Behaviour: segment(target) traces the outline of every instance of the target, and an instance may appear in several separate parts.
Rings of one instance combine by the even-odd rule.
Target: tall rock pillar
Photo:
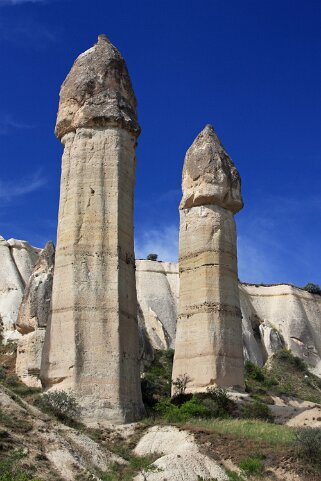
[[[143,411],[140,386],[139,363],[139,348],[133,230],[133,206],[135,175],[135,147],[140,130],[136,116],[136,101],[125,62],[118,50],[111,44],[105,35],[100,35],[96,44],[78,57],[61,88],[59,108],[55,133],[64,145],[62,168],[56,258],[53,287],[51,319],[47,331],[43,353],[41,377],[45,389],[73,391],[82,407],[82,418],[86,423],[125,422],[138,419]]]
[[[207,125],[197,137],[187,152],[184,163],[182,182],[183,197],[180,206],[179,264],[180,280],[179,307],[173,373],[174,380],[180,375],[187,374],[191,380],[187,386],[187,392],[205,391],[207,387],[216,386],[242,388],[244,383],[243,366],[242,326],[238,287],[236,239],[236,229],[233,215],[243,207],[240,186],[240,177],[238,172],[221,143],[212,126]]]

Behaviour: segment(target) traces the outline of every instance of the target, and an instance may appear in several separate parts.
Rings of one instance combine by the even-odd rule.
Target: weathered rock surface
[[[239,283],[239,288],[242,316],[243,346],[245,358],[263,367],[269,356],[286,346],[307,363],[315,374],[321,376],[321,352],[320,348],[321,316],[321,297],[290,285],[260,286]],[[140,339],[142,360],[148,363],[153,359],[155,349],[168,349],[170,336],[174,335],[171,346],[175,345],[176,318],[179,283],[178,264],[140,260],[136,260],[136,272]],[[22,365],[33,372],[41,369],[39,356],[29,355],[22,337],[21,346],[27,357]],[[8,318],[12,312],[17,312],[17,306],[22,294],[9,298],[2,312],[3,318]],[[41,312],[41,306],[47,306],[47,289],[41,289],[34,298],[39,304],[35,311]],[[38,353],[43,343],[40,335],[30,336],[32,351]],[[22,336],[10,322],[5,333],[5,338],[14,339]],[[0,282],[7,285],[12,271],[1,269]],[[41,326],[45,327],[47,319],[41,314]],[[39,341],[41,345],[37,348],[33,343]],[[39,363],[36,367],[35,358]],[[24,376],[24,382],[28,382]],[[31,380],[34,386],[33,376]],[[42,293],[45,297],[41,298]]]
[[[27,385],[33,387],[41,387],[40,376],[40,372],[43,346],[45,335],[45,330],[49,317],[52,292],[54,261],[55,250],[52,242],[48,242],[45,247],[40,253],[31,275],[25,289],[17,320],[17,329],[23,336],[17,341],[17,350],[16,373],[19,378]]]
[[[246,315],[252,327],[259,326],[262,355],[262,363],[283,345],[291,350],[293,354],[304,360],[312,369],[314,373],[321,376],[321,297],[290,285],[259,286],[247,284],[241,284],[240,288],[241,298],[248,298],[252,309]]]
[[[119,52],[108,40],[106,36],[100,36],[96,45],[78,57],[61,88],[56,133],[64,145],[61,182],[57,244],[52,301],[52,314],[47,329],[42,361],[41,378],[46,389],[73,390],[82,408],[82,420],[87,423],[132,421],[140,417],[143,411],[140,386],[139,365],[139,344],[133,232],[133,197],[136,158],[135,150],[139,129],[136,117],[136,102],[125,63]]]
[[[137,295],[141,316],[141,326],[145,327],[148,336],[152,344],[156,349],[173,348],[177,323],[172,320],[177,318],[177,310],[179,283],[178,272],[178,266],[174,263],[149,261],[150,260],[136,260],[136,281]]]
[[[207,205],[218,205],[234,213],[238,212],[243,206],[243,202],[241,194],[241,182],[239,174],[237,170],[222,144],[216,133],[211,125],[207,125],[203,130],[196,138],[191,146],[187,151],[184,163],[182,179],[182,187],[183,195],[179,209],[187,209],[191,207]]]
[[[20,306],[17,322],[17,329],[22,334],[26,334],[33,331],[38,328],[45,328],[49,317],[53,278],[54,262],[55,249],[51,240],[40,253],[31,275],[26,285],[21,305]]]
[[[201,453],[195,441],[194,436],[190,433],[171,426],[154,426],[143,436],[134,450],[137,455],[142,456],[159,454],[160,456],[153,464],[157,469],[134,477],[135,481],[162,481],[166,479],[173,481],[198,481],[198,479],[223,481],[228,479],[223,469],[211,458]]]
[[[139,135],[140,129],[136,115],[136,99],[132,87],[126,64],[119,51],[109,41],[106,35],[99,35],[98,43],[78,57],[62,86],[60,94],[60,101],[55,132],[58,138],[62,138],[66,133],[75,132],[78,128],[117,127]]]
[[[285,347],[292,350],[293,354],[304,360],[315,374],[321,376],[321,296],[309,293],[300,288],[284,284],[269,286],[262,286],[239,283],[239,290],[242,318],[243,346],[245,358],[263,367],[267,359],[281,348]],[[140,263],[149,262],[149,267],[145,274],[145,282],[151,289],[155,285],[159,275],[159,262],[136,260],[137,270],[136,276],[140,277]],[[149,297],[146,296],[141,282],[137,281],[137,293],[148,314],[149,302]],[[151,336],[149,340],[151,349],[167,349],[167,342],[160,343],[160,338],[155,339]],[[171,327],[170,332],[176,332],[176,317],[167,310],[166,321]],[[172,263],[171,268],[173,285],[179,286],[178,264]],[[162,315],[163,307],[153,303],[154,312],[162,324],[164,331],[166,330]],[[145,333],[151,331],[153,327],[149,316],[144,314],[143,323]],[[159,299],[165,299],[169,291],[163,287],[158,290]],[[170,296],[175,303],[177,286]],[[150,355],[152,359],[152,351]]]
[[[19,309],[22,299],[25,285],[29,278],[34,264],[37,261],[40,250],[31,246],[28,242],[12,239],[6,240],[0,236],[0,307],[1,333],[4,342],[17,340],[20,336],[16,329],[16,323]]]
[[[244,378],[242,336],[242,327],[238,285],[236,243],[236,230],[233,214],[242,208],[243,204],[240,188],[240,179],[237,170],[225,151],[212,127],[206,125],[187,152],[184,163],[182,186],[183,196],[180,207],[179,269],[180,273],[179,308],[173,370],[173,379],[185,374],[191,379],[186,390],[192,392],[205,390],[209,386],[214,385],[243,388]]]
[[[41,388],[40,374],[42,353],[45,335],[45,329],[41,328],[22,336],[18,341],[17,346],[16,373],[22,382],[31,387],[37,387]]]

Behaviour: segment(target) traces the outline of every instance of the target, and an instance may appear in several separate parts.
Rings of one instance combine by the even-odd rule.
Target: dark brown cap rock
[[[99,127],[114,126],[122,128],[139,135],[140,129],[136,114],[136,101],[125,61],[117,49],[111,44],[106,35],[99,35],[97,43],[91,48],[80,55],[73,64],[72,68],[61,87],[59,108],[55,132],[60,139],[67,133],[82,127]]]
[[[207,125],[196,138],[191,146],[186,153],[183,170],[182,183],[183,197],[180,205],[180,209],[184,209],[196,206],[213,204],[218,205],[235,213],[242,209],[243,203],[241,192],[241,181],[240,176],[235,166],[220,141],[214,129],[211,125]]]

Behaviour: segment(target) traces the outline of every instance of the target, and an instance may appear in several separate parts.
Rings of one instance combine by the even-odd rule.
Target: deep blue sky
[[[138,101],[142,133],[139,140],[135,206],[135,231],[137,257],[143,257],[151,251],[158,253],[163,260],[177,259],[178,211],[182,165],[186,150],[206,123],[212,123],[241,174],[245,207],[237,216],[240,279],[253,282],[291,282],[301,286],[309,281],[321,283],[320,235],[321,231],[321,7],[320,0],[271,0],[267,2],[254,0],[130,0],[120,1],[96,0],[60,0],[52,1],[0,0],[0,135],[1,157],[0,186],[0,233],[6,238],[12,237],[25,239],[40,247],[49,239],[55,239],[59,192],[60,163],[62,147],[53,134],[60,86],[77,55],[94,44],[99,33],[106,33],[126,59]]]

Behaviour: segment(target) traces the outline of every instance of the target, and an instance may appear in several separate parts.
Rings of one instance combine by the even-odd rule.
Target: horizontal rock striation
[[[78,57],[61,88],[56,133],[64,145],[61,182],[56,257],[52,302],[52,315],[47,329],[42,361],[41,378],[46,389],[74,391],[82,408],[82,420],[88,424],[132,421],[139,418],[143,412],[139,373],[139,345],[133,231],[133,203],[136,159],[135,151],[139,129],[136,116],[136,102],[125,62],[120,54],[105,36],[100,36],[96,45]]]
[[[173,371],[173,379],[186,374],[191,379],[186,389],[191,392],[202,391],[212,385],[228,387],[242,388],[244,383],[241,320],[238,286],[236,242],[236,230],[233,214],[242,208],[243,204],[240,188],[240,177],[234,165],[224,149],[212,127],[207,125],[197,137],[187,152],[184,163],[182,184],[183,196],[180,205],[179,270],[180,274],[179,309]]]

